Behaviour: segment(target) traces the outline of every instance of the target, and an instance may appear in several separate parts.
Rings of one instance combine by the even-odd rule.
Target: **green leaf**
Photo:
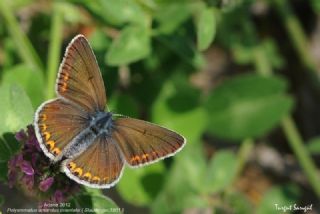
[[[191,16],[190,10],[186,3],[184,4],[173,2],[170,3],[159,7],[154,17],[155,19],[159,24],[159,26],[155,31],[159,33],[166,34],[171,34],[184,22]]]
[[[157,99],[154,103],[152,107],[152,118],[154,122],[168,128],[173,130],[181,134],[186,138],[188,143],[192,143],[199,139],[204,130],[207,116],[205,110],[199,105],[198,100],[198,93],[193,89],[188,86],[189,88],[181,87],[185,90],[177,90],[179,86],[178,87],[171,81],[167,81],[169,82],[165,83],[160,94]],[[191,99],[181,99],[183,97],[187,97]]]
[[[227,187],[232,184],[236,175],[236,161],[237,161],[235,156],[232,152],[226,151],[220,151],[214,155],[209,164],[209,166],[207,170],[207,173],[202,184],[202,192],[207,193],[215,193],[223,190]]]
[[[202,51],[208,48],[212,42],[214,38],[216,29],[216,22],[215,18],[214,9],[212,8],[207,8],[203,10],[202,10],[200,15],[196,23],[197,33],[197,44],[198,50]]]
[[[146,27],[138,26],[128,26],[122,30],[120,36],[114,40],[106,56],[107,64],[112,65],[123,65],[131,63],[139,60],[144,58],[150,54],[150,36],[149,31]]]
[[[33,110],[31,102],[29,98],[22,88],[17,85],[13,84],[12,85],[6,84],[0,85],[0,95],[2,103],[0,107],[1,116],[0,121],[2,121],[0,125],[0,134],[7,132],[14,132],[20,129],[24,128],[33,121]]]
[[[8,166],[7,162],[5,161],[0,161],[0,181],[5,181],[7,180]]]
[[[307,146],[308,151],[312,153],[313,154],[320,154],[320,137],[315,137],[317,138],[314,138],[308,141]]]
[[[142,9],[135,1],[127,0],[101,0],[99,1],[102,7],[101,9],[102,15],[111,20],[116,24],[122,24],[127,22],[136,23],[142,23],[145,21],[146,17],[143,10]]]
[[[127,23],[145,23],[147,17],[143,10],[137,2],[130,0],[94,0],[96,1],[88,0],[72,0],[75,2],[82,4],[84,7],[90,9],[91,13],[103,21],[118,26]]]
[[[100,192],[102,191],[96,191],[92,190],[94,191],[88,191],[74,198],[75,202],[78,206],[78,207],[83,209],[84,213],[96,213],[98,214],[103,213],[121,213],[121,209],[109,198],[105,196]]]
[[[288,185],[284,186],[280,186],[274,187],[265,193],[260,203],[257,208],[256,213],[258,214],[277,213],[288,212],[293,211],[293,206],[297,200],[299,196],[299,192],[300,192],[297,186],[293,185]],[[286,210],[282,210],[284,209],[288,209]],[[290,209],[291,206],[291,211]]]
[[[162,187],[163,179],[163,174],[165,169],[162,162],[160,162],[143,168],[135,169],[130,168],[126,168],[122,178],[117,185],[117,189],[123,198],[127,201],[133,204],[141,206],[149,204],[156,196]]]
[[[43,101],[44,95],[44,80],[42,75],[39,75],[39,73],[35,73],[29,66],[23,64],[12,67],[11,69],[7,70],[4,71],[3,79],[2,81],[8,84],[16,84],[22,87],[30,98],[34,108],[38,107],[41,103]]]
[[[5,133],[4,135],[0,137],[0,180],[5,180],[7,179],[8,163],[8,162],[12,156],[14,154],[18,151],[21,146],[21,145],[15,138],[13,134],[9,133]]]
[[[265,134],[276,126],[285,115],[289,113],[293,105],[293,100],[288,96],[284,94],[286,87],[286,83],[283,79],[276,77],[263,77],[259,75],[251,75],[251,74],[234,78],[225,82],[216,88],[209,97],[206,106],[207,111],[210,116],[208,126],[208,130],[213,134],[219,137],[228,139],[241,140],[247,138],[257,137]]]
[[[204,154],[201,147],[196,144],[187,144],[185,148],[178,154],[176,159],[166,177],[167,181],[165,184],[161,193],[154,201],[151,206],[152,213],[182,213],[182,210],[192,205],[197,205],[197,207],[202,207],[205,203],[200,203],[199,198],[198,191],[201,190],[202,183],[206,172],[206,162]]]
[[[102,195],[92,195],[91,197],[92,203],[92,207],[94,211],[95,209],[95,213],[99,214],[102,213],[110,212],[117,213],[121,213],[119,207],[109,198],[101,194]]]

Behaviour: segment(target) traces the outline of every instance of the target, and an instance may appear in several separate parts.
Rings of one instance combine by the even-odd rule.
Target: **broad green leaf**
[[[231,185],[236,175],[236,163],[237,161],[235,156],[232,152],[226,151],[221,151],[216,153],[210,161],[204,181],[202,183],[202,192],[207,193],[215,193],[223,190],[227,187]]]
[[[65,2],[61,1],[54,2],[56,7],[59,7],[59,10],[62,12],[64,21],[68,22],[68,23],[76,25],[77,24],[82,23],[86,23],[87,21],[87,17],[82,15],[82,11],[77,7],[77,5],[71,3],[66,1]]]
[[[208,48],[212,42],[214,38],[216,29],[216,22],[215,18],[214,9],[212,8],[207,8],[203,10],[202,9],[201,13],[196,22],[197,34],[197,44],[198,50],[202,51]]]
[[[142,23],[143,23],[146,18],[144,12],[140,6],[135,1],[127,0],[98,0],[101,4],[103,10],[101,11],[103,16],[107,17],[111,20],[118,24],[122,24],[127,22]]]
[[[186,64],[189,64],[197,68],[201,68],[205,63],[205,61],[201,53],[194,48],[194,44],[192,42],[186,35],[176,34],[169,34],[171,35],[161,36],[157,38],[163,45],[164,45],[169,49],[176,53]]]
[[[97,53],[95,52],[105,52],[106,49],[110,47],[111,42],[110,38],[106,36],[105,32],[99,29],[96,29],[90,36],[89,41],[91,46],[94,50],[95,54]]]
[[[86,8],[87,8],[98,18],[102,20],[107,23],[115,25],[121,25],[127,23],[137,23],[141,24],[146,22],[147,17],[143,10],[137,2],[130,0],[94,0],[96,1],[88,0],[72,0],[75,2],[82,4]]]
[[[0,125],[0,134],[7,132],[14,132],[26,127],[28,124],[32,123],[33,119],[33,110],[32,105],[27,95],[22,88],[17,85],[13,84],[12,85],[6,84],[0,85],[0,95],[1,99],[0,112],[2,112],[0,117],[0,121],[2,121]]]
[[[0,161],[0,181],[6,181],[7,179],[8,168],[8,164],[7,161]]]
[[[94,190],[92,191],[88,191],[77,196],[73,200],[75,204],[78,208],[83,209],[84,214],[85,213],[94,213],[98,214],[103,213],[121,213],[121,209],[109,198],[103,195],[100,191],[98,192],[94,192]]]
[[[201,147],[196,144],[187,144],[185,148],[178,154],[177,161],[175,161],[166,178],[166,182],[162,192],[153,202],[151,206],[152,213],[182,213],[184,208],[193,206],[200,207],[204,206],[204,204],[199,202],[198,197],[200,196],[199,191],[201,187],[206,170],[206,162],[204,154]]]
[[[158,193],[162,187],[163,179],[163,174],[165,169],[162,162],[160,162],[143,168],[135,169],[130,168],[126,168],[123,175],[121,179],[117,185],[117,189],[123,198],[127,201],[133,204],[143,206],[141,205],[146,205],[150,203]]]
[[[7,70],[4,71],[3,79],[3,83],[4,82],[8,84],[16,84],[20,86],[24,89],[31,100],[33,107],[36,108],[40,105],[43,100],[44,96],[44,83],[43,76],[42,76],[35,72],[29,67],[26,65],[22,64],[12,67],[11,69]]]
[[[293,100],[288,96],[284,94],[286,87],[286,83],[284,80],[277,77],[264,77],[257,75],[244,75],[226,81],[216,88],[209,97],[206,106],[209,116],[208,130],[213,134],[219,137],[228,139],[241,140],[246,138],[262,136],[275,127],[285,115],[289,113],[293,106]]]
[[[10,149],[10,147],[7,141],[5,141],[1,136],[0,141],[0,162],[5,162],[9,160],[10,156],[12,153]]]
[[[320,154],[320,137],[315,137],[317,138],[314,138],[309,141],[308,142],[307,147],[308,151],[312,153],[313,154]]]
[[[265,193],[260,203],[257,208],[256,213],[258,214],[279,213],[283,213],[288,212],[290,213],[294,211],[293,209],[293,205],[295,204],[299,197],[299,192],[300,192],[297,186],[291,185],[287,185],[285,186],[278,186],[274,187]]]
[[[121,209],[116,205],[114,201],[113,201],[109,198],[101,194],[102,195],[93,195],[91,196],[92,204],[92,210],[94,210],[96,214],[111,213],[121,213]]]
[[[155,15],[155,20],[159,23],[159,27],[155,30],[157,33],[166,34],[171,34],[184,22],[189,18],[191,14],[187,4],[183,4],[175,2],[172,2],[172,3],[164,5],[158,8]]]
[[[7,148],[0,152],[0,160],[3,160],[2,157],[8,157],[3,159],[9,160],[9,159],[13,153],[14,154],[19,151],[19,150],[22,145],[20,142],[19,143],[15,137],[15,133],[8,132],[3,134],[0,139],[0,144],[4,143],[2,144]],[[9,152],[9,154],[6,154],[2,156],[2,152]]]
[[[107,64],[112,65],[123,65],[131,63],[139,60],[144,58],[150,54],[150,35],[149,31],[146,27],[138,26],[128,26],[122,30],[120,35],[113,42],[106,56]]]
[[[202,134],[205,127],[206,121],[207,116],[205,110],[198,104],[194,105],[194,103],[198,102],[197,92],[194,92],[196,96],[192,95],[190,96],[185,94],[184,92],[189,91],[193,91],[192,89],[188,90],[188,89],[178,91],[173,82],[169,81],[165,83],[160,94],[157,99],[154,103],[152,109],[152,117],[154,122],[163,126],[171,129],[181,134],[186,138],[188,143],[191,143],[199,139],[199,136]],[[190,100],[180,99],[185,96],[189,96]],[[177,94],[181,98],[174,100],[177,98]],[[188,106],[192,106],[192,108],[188,110]]]

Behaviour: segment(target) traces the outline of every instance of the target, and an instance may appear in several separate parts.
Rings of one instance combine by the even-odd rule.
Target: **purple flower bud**
[[[23,132],[25,131],[21,129],[20,131],[16,133],[15,137],[18,141],[23,142],[27,139],[27,136],[25,132]]]
[[[34,170],[31,165],[30,162],[24,160],[24,162],[23,160],[20,166],[21,170],[27,175],[32,175],[34,174]]]
[[[54,179],[53,177],[49,177],[49,178],[44,179],[46,180],[41,181],[39,185],[39,189],[44,192],[45,192],[50,188],[53,183]]]

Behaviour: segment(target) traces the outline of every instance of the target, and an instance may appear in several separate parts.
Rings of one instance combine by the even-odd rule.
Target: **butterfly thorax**
[[[101,134],[111,135],[113,125],[112,114],[111,112],[98,112],[94,114],[96,115],[91,116],[90,127],[91,132],[97,136]]]

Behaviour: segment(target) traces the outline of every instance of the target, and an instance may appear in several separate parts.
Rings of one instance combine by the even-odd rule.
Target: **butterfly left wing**
[[[118,147],[111,137],[101,134],[103,135],[98,136],[86,150],[76,157],[68,159],[63,162],[63,170],[69,177],[77,182],[90,187],[99,188],[109,188],[116,184],[119,180],[122,174],[124,163]]]
[[[128,164],[133,167],[140,166],[152,163],[156,161],[173,155],[182,149],[186,142],[185,138],[178,134],[172,131],[157,125],[141,120],[130,118],[119,118],[114,121],[114,128],[112,136],[117,142]]]
[[[82,35],[78,35],[71,41],[67,48],[62,62],[60,66],[56,84],[56,90],[58,94],[66,99],[71,101],[87,111],[91,113],[95,113],[97,111],[103,111],[105,107],[106,103],[106,97],[104,83],[94,54],[86,38]]]
[[[55,161],[59,160],[63,156],[63,151],[73,139],[83,131],[89,124],[89,114],[80,108],[76,105],[59,98],[57,99],[49,100],[41,105],[37,110],[35,114],[34,127],[35,127],[36,135],[40,145],[46,156]]]

